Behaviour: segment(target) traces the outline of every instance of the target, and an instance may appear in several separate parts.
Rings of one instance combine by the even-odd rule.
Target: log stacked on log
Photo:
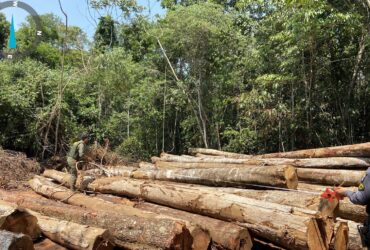
[[[9,215],[14,216],[23,213],[33,216],[37,223],[35,239],[40,233],[51,240],[51,244],[58,244],[69,249],[110,249],[113,245],[96,243],[112,241],[118,249],[185,249],[205,250],[211,249],[248,250],[254,245],[266,249],[349,249],[353,250],[362,249],[361,240],[357,228],[367,215],[364,207],[350,203],[347,199],[341,201],[322,198],[321,193],[335,185],[357,186],[360,182],[370,164],[370,143],[364,144],[252,156],[208,149],[191,149],[191,155],[178,156],[162,153],[160,157],[152,157],[152,163],[143,162],[130,166],[100,166],[96,169],[79,172],[78,186],[89,194],[73,193],[66,188],[69,184],[69,174],[46,170],[43,177],[35,176],[29,183],[34,192],[29,191],[19,192],[0,190],[0,222]],[[2,201],[10,202],[18,205],[2,208]],[[8,223],[13,231],[22,220],[15,223]],[[25,236],[13,235],[7,237],[16,240]],[[50,179],[60,183],[55,184]]]

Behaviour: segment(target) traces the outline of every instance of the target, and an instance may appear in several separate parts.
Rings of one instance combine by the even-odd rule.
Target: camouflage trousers
[[[77,170],[76,165],[77,161],[74,159],[70,157],[67,157],[68,168],[68,172],[69,172],[71,176],[70,181],[70,189],[73,191],[77,190],[76,189],[75,184],[76,186],[77,176]]]

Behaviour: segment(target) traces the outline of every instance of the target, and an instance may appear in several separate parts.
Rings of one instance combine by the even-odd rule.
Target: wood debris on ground
[[[36,165],[29,165],[29,160],[22,154],[18,160],[10,161],[12,154],[1,152],[0,157],[6,156],[8,160],[0,163],[0,169],[3,178],[9,176],[13,179],[28,180],[29,189],[4,188],[0,189],[0,227],[1,249],[75,249],[79,250],[96,249],[156,249],[197,250],[220,249],[238,250],[261,249],[306,249],[321,250],[364,249],[357,228],[367,216],[364,206],[354,205],[347,199],[341,200],[324,198],[320,195],[328,188],[332,189],[336,186],[346,186],[354,191],[370,165],[370,143],[260,155],[247,155],[211,149],[195,148],[189,150],[189,155],[174,155],[162,153],[160,157],[152,157],[152,163],[143,162],[134,165],[119,161],[115,156],[108,159],[102,147],[97,151],[103,167],[80,172],[78,185],[80,192],[69,191],[69,173],[47,170],[40,176]],[[28,175],[20,176],[20,171],[27,171]]]

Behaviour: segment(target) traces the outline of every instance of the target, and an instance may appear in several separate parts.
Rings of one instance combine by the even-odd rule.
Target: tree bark
[[[111,228],[115,229],[116,235],[124,242],[140,243],[160,247],[166,249],[183,249],[184,244],[189,244],[192,240],[188,230],[183,222],[171,220],[162,216],[152,213],[144,212],[136,208],[120,204],[115,204],[98,198],[90,197],[78,193],[74,193],[65,188],[55,185],[43,178],[39,177],[31,180],[30,185],[36,192],[50,198],[53,198],[74,205],[89,208],[98,212],[96,216],[103,216],[98,221],[105,224],[100,227],[109,229]]]
[[[361,180],[365,175],[365,171],[338,170],[314,169],[297,169],[297,172],[299,181],[316,184],[324,185],[328,185],[335,186],[333,185],[348,186],[357,186],[360,184]]]
[[[131,197],[138,197],[156,203],[175,208],[212,217],[223,220],[230,221],[238,221],[243,223],[247,223],[254,226],[249,227],[255,234],[272,242],[290,249],[307,249],[308,245],[307,230],[311,230],[306,223],[311,217],[306,214],[296,213],[292,207],[275,204],[246,198],[230,194],[223,194],[217,191],[213,192],[203,192],[194,188],[188,188],[180,187],[166,183],[139,180],[115,177],[96,180],[88,186],[92,190],[107,193],[123,195]],[[321,234],[314,237],[325,237]],[[267,230],[260,230],[264,228]]]
[[[38,219],[38,224],[40,227],[43,234],[48,238],[55,242],[60,244],[65,247],[69,249],[80,250],[108,250],[113,249],[113,245],[109,242],[110,240],[110,235],[108,230],[94,227],[91,227],[67,221],[45,216],[35,212],[28,211]]]
[[[258,185],[280,187],[294,189],[296,189],[298,184],[298,180],[295,168],[287,165],[285,166],[278,166],[254,167],[242,168],[244,167],[234,168],[192,169],[170,169],[148,170],[143,170],[139,169],[131,172],[129,176],[126,174],[123,176],[139,179],[150,179],[199,184],[217,186],[248,186]]]
[[[341,146],[322,148],[303,150],[294,151],[282,153],[275,153],[260,155],[256,157],[264,158],[312,158],[335,157],[370,157],[370,142],[366,143]]]
[[[152,204],[148,203],[138,203],[135,207],[145,210],[166,215],[171,216],[184,220],[192,221],[200,225],[207,231],[208,231],[212,239],[213,244],[217,247],[221,247],[222,249],[243,250],[250,250],[252,247],[252,241],[247,229],[230,223],[200,215],[195,214],[166,207]]]
[[[32,239],[27,235],[21,234],[0,230],[0,249],[7,250],[34,250]]]
[[[28,212],[23,209],[17,207],[17,205],[11,204],[0,200],[0,230],[4,230],[9,231],[15,233],[19,233],[24,234],[29,236],[33,239],[37,239],[40,235],[41,231],[37,223],[37,218]]]
[[[247,159],[253,157],[250,155],[240,154],[236,153],[221,151],[213,149],[197,148],[189,148],[188,152],[190,153],[188,154],[194,155],[198,153],[207,155],[216,156],[223,156],[228,158]]]
[[[353,169],[359,168],[365,169],[370,167],[370,159],[363,158],[343,157],[317,158],[298,159],[276,158],[268,158],[266,159],[262,158],[240,159],[227,158],[221,157],[189,157],[179,156],[162,153],[160,158],[154,156],[152,160],[158,168],[196,168],[229,167],[233,167],[241,165],[271,166],[272,165],[289,165],[300,168],[319,168],[338,169],[342,168],[344,169],[348,168]]]

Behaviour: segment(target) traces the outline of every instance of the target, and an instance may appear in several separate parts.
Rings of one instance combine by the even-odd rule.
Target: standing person
[[[70,187],[73,192],[77,189],[75,187],[77,179],[77,168],[76,164],[84,157],[86,151],[86,147],[89,142],[89,137],[86,133],[81,136],[81,140],[74,143],[73,144],[70,149],[67,155],[68,170],[71,175],[70,183]]]
[[[363,226],[359,227],[358,229],[361,236],[363,245],[367,247],[370,247],[370,220],[369,216],[370,212],[370,168],[367,169],[366,174],[362,179],[357,192],[354,192],[344,188],[339,188],[335,189],[337,193],[343,196],[344,197],[348,197],[350,201],[354,204],[361,205],[366,205],[366,211],[368,215],[368,216]]]

